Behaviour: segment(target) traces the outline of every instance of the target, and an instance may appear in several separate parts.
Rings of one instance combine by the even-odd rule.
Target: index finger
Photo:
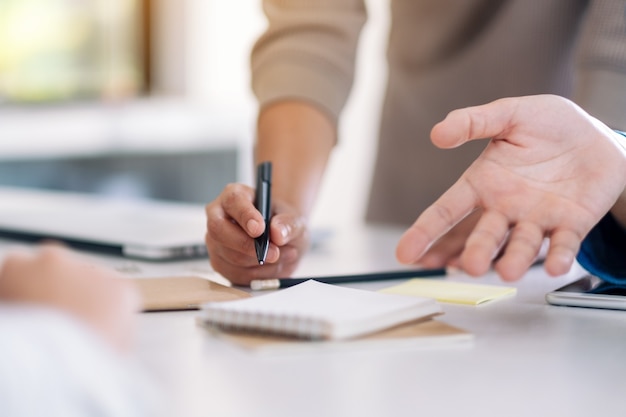
[[[265,222],[261,214],[254,205],[254,190],[250,187],[240,184],[229,184],[222,193],[220,204],[225,215],[235,221],[246,233],[252,237],[260,236],[265,231]]]
[[[477,199],[473,191],[464,180],[460,179],[434,203],[426,209],[403,235],[398,244],[396,251],[396,256],[399,262],[407,264],[416,263],[433,243],[474,210],[477,205]]]

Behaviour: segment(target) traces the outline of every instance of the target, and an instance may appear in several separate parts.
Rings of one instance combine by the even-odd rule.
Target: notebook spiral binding
[[[245,332],[258,334],[291,337],[300,339],[321,340],[326,338],[327,330],[325,325],[318,320],[311,318],[279,313],[270,314],[253,311],[231,311],[209,310],[204,316],[200,318],[203,325],[208,328],[218,331],[229,332]]]

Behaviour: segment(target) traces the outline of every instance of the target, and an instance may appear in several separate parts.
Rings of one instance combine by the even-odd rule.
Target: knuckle
[[[434,212],[436,216],[443,220],[444,224],[449,228],[453,227],[455,224],[453,213],[451,211],[448,207],[442,204],[435,203],[431,207]]]
[[[206,240],[212,239],[212,238],[221,234],[224,229],[224,219],[220,217],[209,216],[207,219],[207,223]]]
[[[489,229],[481,229],[483,228],[475,230],[472,234],[472,239],[476,239],[477,238],[481,240],[483,240],[487,239],[491,243],[496,244],[496,245],[500,243],[500,237],[493,231]]]
[[[67,255],[65,250],[58,246],[52,245],[45,245],[40,248],[39,257],[41,261],[47,264],[57,265],[65,261]]]
[[[248,194],[246,186],[239,184],[235,183],[231,183],[226,186],[223,195],[223,204],[225,207],[229,207],[237,205],[242,199],[246,198]]]
[[[540,246],[543,238],[543,234],[538,226],[533,224],[525,223],[518,223],[514,228],[513,233],[514,239],[519,243],[531,247],[536,247]]]

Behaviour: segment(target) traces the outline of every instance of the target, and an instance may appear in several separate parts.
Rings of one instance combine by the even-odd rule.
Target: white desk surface
[[[446,304],[440,320],[473,332],[476,340],[468,347],[410,351],[375,350],[308,353],[289,356],[259,357],[212,337],[194,322],[198,312],[140,313],[136,356],[149,375],[168,392],[172,401],[173,416],[201,416],[496,416],[626,416],[626,312],[550,306],[543,300],[546,293],[578,277],[582,272],[578,269],[563,277],[549,278],[537,266],[520,281],[512,284],[518,288],[517,296],[475,307]],[[401,231],[373,228],[350,233],[341,233],[307,255],[297,275],[350,273],[400,269],[392,254]],[[164,264],[148,264],[98,257],[102,261],[131,275],[212,274],[206,260]],[[460,274],[446,279],[504,285],[493,273],[477,280]],[[359,288],[378,289],[398,283],[397,281],[352,285]]]

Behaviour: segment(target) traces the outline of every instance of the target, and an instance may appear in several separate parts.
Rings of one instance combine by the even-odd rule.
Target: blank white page
[[[390,327],[409,321],[441,313],[441,308],[436,299],[388,294],[344,287],[309,280],[305,282],[273,293],[240,300],[216,303],[208,303],[203,306],[203,318],[207,324],[228,328],[285,334],[316,339],[343,339],[358,336]]]

